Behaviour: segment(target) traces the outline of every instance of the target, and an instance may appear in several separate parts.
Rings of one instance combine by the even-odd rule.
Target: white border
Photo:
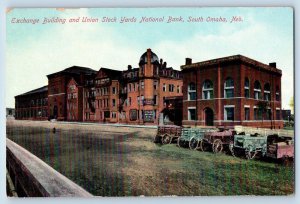
[[[26,0],[2,0],[0,3],[0,44],[1,48],[0,57],[0,99],[1,112],[0,117],[1,133],[0,146],[0,162],[1,166],[0,177],[2,180],[0,187],[0,199],[1,203],[7,203],[38,204],[42,202],[46,204],[53,203],[54,200],[60,203],[70,203],[74,204],[86,202],[85,199],[64,198],[56,199],[51,198],[45,199],[41,198],[29,199],[6,199],[5,180],[5,122],[5,68],[5,8],[10,7],[163,7],[183,7],[216,6],[293,6],[295,10],[295,23],[294,21],[295,28],[295,54],[294,58],[296,67],[299,67],[299,41],[296,36],[300,36],[299,29],[299,24],[300,16],[299,12],[300,8],[300,1],[294,0],[238,0],[228,0],[224,1],[220,0],[194,0],[190,1],[180,0],[168,0],[164,1],[158,0],[145,1],[135,0],[117,0],[113,1],[109,0],[98,1],[90,0],[81,1],[67,0]],[[128,197],[124,198],[107,198],[89,199],[89,203],[141,203],[151,203],[155,202],[160,203],[168,203],[177,204],[184,202],[189,203],[221,203],[225,204],[230,203],[244,203],[242,204],[264,203],[268,202],[273,204],[282,203],[290,203],[288,204],[300,203],[299,170],[297,173],[295,191],[295,196],[283,197],[271,197],[267,196],[263,197],[253,196],[209,197],[165,197],[155,198],[151,197],[143,198],[132,198]],[[298,104],[299,100],[298,97],[300,89],[297,89],[299,85],[299,81],[295,80],[295,104]],[[296,123],[296,134],[298,131],[298,127],[299,123],[297,117],[299,110],[295,107]],[[295,79],[299,78],[299,72],[295,67]],[[296,166],[297,171],[299,168],[299,159],[297,159]],[[296,158],[299,158],[299,151],[296,151]],[[296,146],[298,149],[299,144],[298,140],[296,139]]]

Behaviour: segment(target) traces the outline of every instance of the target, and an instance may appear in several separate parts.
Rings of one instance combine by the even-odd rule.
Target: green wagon
[[[267,137],[259,135],[260,134],[249,135],[251,134],[247,134],[245,135],[235,135],[234,138],[234,142],[230,144],[229,148],[233,156],[246,156],[244,157],[248,159],[252,159],[254,158],[258,155],[264,156],[266,154],[267,148]]]
[[[218,129],[210,128],[195,128],[195,130],[190,131],[188,144],[189,148],[193,150],[197,150],[200,149],[200,144],[204,137],[204,134],[208,132],[216,132],[217,130]],[[181,137],[183,137],[183,132]]]

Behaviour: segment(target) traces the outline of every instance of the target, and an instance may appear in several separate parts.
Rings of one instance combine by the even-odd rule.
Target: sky
[[[278,68],[282,70],[282,108],[290,109],[289,104],[294,92],[293,29],[293,10],[288,7],[282,8],[278,7],[244,8],[233,7],[229,8],[193,8],[142,8],[62,9],[14,9],[7,12],[6,20],[6,107],[14,107],[14,96],[48,84],[46,75],[74,65],[88,67],[98,70],[102,67],[123,70],[130,64],[134,67],[138,67],[138,62],[141,55],[149,48],[175,69],[179,70],[184,63],[187,56],[196,62],[233,55],[240,54],[264,63],[276,62]],[[117,18],[117,23],[68,23],[69,19],[79,17],[98,18],[100,22],[103,17]],[[164,22],[158,23],[138,23],[142,17],[152,17],[159,18],[164,17]],[[12,23],[12,18],[19,19],[39,19],[40,23],[35,24],[25,23]],[[50,19],[54,17],[66,19],[66,23],[52,23],[42,24],[45,18]],[[137,23],[119,23],[121,17],[136,18]],[[169,16],[183,18],[184,22],[167,23]],[[192,23],[186,21],[190,17],[203,17],[203,22]],[[207,22],[206,18],[220,18],[226,18],[228,22]],[[233,16],[240,16],[244,21],[230,23]]]

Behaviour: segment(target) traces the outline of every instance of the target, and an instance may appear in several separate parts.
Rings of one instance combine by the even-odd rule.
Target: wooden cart
[[[154,142],[156,143],[169,144],[173,142],[173,141],[177,141],[180,136],[181,136],[182,128],[183,127],[172,125],[165,125],[161,126],[158,126],[157,133],[155,137],[154,138]]]
[[[236,135],[236,131],[232,129],[227,130],[223,129],[221,129],[217,132],[207,132],[204,134],[204,138],[201,140],[200,145],[200,149],[203,151],[207,151],[210,147],[214,153],[218,153],[221,152],[226,149],[229,150],[229,145],[233,143],[234,139],[234,135]]]

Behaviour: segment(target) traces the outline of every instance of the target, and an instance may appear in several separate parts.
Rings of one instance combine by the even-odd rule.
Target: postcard
[[[7,174],[6,181],[7,197],[86,197],[169,196],[221,196],[260,195],[264,196],[291,195],[295,193],[294,144],[294,12],[292,7],[197,7],[191,8],[11,8],[6,11],[6,167]]]

